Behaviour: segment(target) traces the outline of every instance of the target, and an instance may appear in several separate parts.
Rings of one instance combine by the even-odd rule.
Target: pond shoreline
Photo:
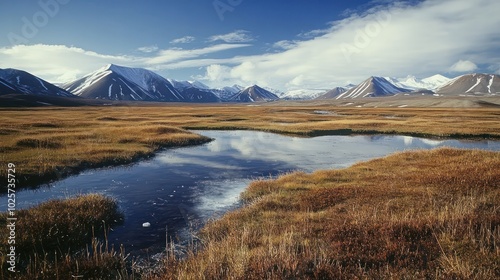
[[[166,149],[171,149],[202,145],[213,141],[213,139],[196,139],[181,145],[162,145],[152,151],[145,153],[140,152],[128,159],[119,159],[107,160],[97,163],[82,162],[77,166],[70,167],[66,166],[56,171],[38,175],[24,175],[19,178],[17,183],[21,188],[34,189],[53,183],[56,181],[93,169],[118,167],[136,163],[148,159],[153,158],[159,152]],[[222,131],[251,131],[272,133],[285,136],[306,137],[335,136],[372,136],[376,135],[399,136],[406,136],[424,138],[435,140],[469,140],[473,141],[486,140],[495,140],[500,139],[500,135],[486,134],[462,134],[458,133],[445,135],[439,135],[426,133],[404,132],[399,132],[395,131],[391,132],[375,130],[339,129],[333,130],[312,130],[308,132],[288,132],[268,130],[234,128],[197,128],[186,128],[193,132],[205,130]],[[7,181],[6,177],[0,175],[0,180]],[[2,188],[0,194],[6,194],[6,189]]]
[[[198,226],[192,229],[196,233],[210,221],[216,221],[228,214],[240,212],[245,206],[240,199],[235,205],[234,198],[249,190],[249,186],[257,184],[267,173],[277,175],[298,170],[304,171],[293,174],[313,175],[309,173],[336,172],[331,170],[346,170],[355,163],[372,159],[381,160],[388,154],[407,149],[432,149],[436,147],[451,145],[459,148],[457,153],[476,148],[500,150],[500,144],[495,141],[472,142],[464,141],[443,141],[394,135],[377,134],[373,135],[337,135],[321,137],[290,137],[280,134],[258,131],[209,130],[205,131],[192,131],[211,141],[205,145],[188,146],[184,149],[164,149],[157,151],[154,155],[123,168],[99,169],[66,179],[41,192],[33,192],[20,195],[27,202],[34,206],[47,197],[52,197],[51,193],[64,193],[66,199],[76,193],[97,193],[112,197],[123,207],[125,219],[124,225],[115,227],[109,236],[109,244],[124,244],[124,249],[139,261],[142,256],[151,256],[158,252],[157,257],[165,256],[159,252],[165,249],[165,235],[182,238],[190,238],[191,231],[183,229],[195,220]],[[238,180],[224,180],[244,173],[252,183],[238,184]],[[191,242],[179,239],[174,242],[182,246]],[[192,178],[192,183],[186,183],[182,176]],[[145,221],[152,226],[147,228],[140,227]],[[214,216],[207,220],[214,213],[222,213],[214,220]],[[273,202],[268,207],[283,207]],[[257,165],[261,169],[247,169]],[[219,207],[220,202],[230,206]],[[177,251],[175,258],[179,260],[180,256]],[[212,179],[218,179],[216,183],[210,183]],[[280,173],[279,170],[291,170]],[[246,165],[252,160],[252,165]]]

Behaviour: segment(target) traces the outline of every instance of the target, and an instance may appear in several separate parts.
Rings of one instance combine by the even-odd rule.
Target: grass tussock
[[[57,279],[71,279],[71,275],[78,275],[84,272],[88,274],[103,275],[104,270],[110,270],[110,274],[124,269],[124,250],[117,252],[112,248],[108,248],[108,243],[103,243],[96,238],[104,233],[110,226],[120,223],[123,219],[114,200],[100,195],[93,194],[62,200],[54,200],[43,203],[35,207],[16,211],[16,244],[17,268],[21,273],[16,275],[21,279]],[[7,226],[7,213],[1,213],[0,218],[0,241],[3,248],[9,248],[8,240],[9,232]],[[12,273],[6,270],[6,256],[2,254],[2,273],[3,279]],[[83,250],[87,244],[91,246]]]
[[[246,206],[208,224],[200,233],[202,247],[192,251],[186,259],[166,258],[162,272],[151,279],[424,279],[496,279],[500,277],[500,169],[500,153],[471,150],[444,149],[430,151],[416,151],[400,153],[383,158],[357,164],[344,170],[319,171],[312,174],[296,173],[282,176],[274,180],[263,180],[252,183],[242,196]]]

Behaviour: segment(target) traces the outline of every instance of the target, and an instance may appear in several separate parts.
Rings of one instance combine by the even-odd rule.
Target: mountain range
[[[179,81],[165,78],[152,71],[140,68],[132,68],[109,64],[76,80],[57,86],[48,82],[25,71],[13,69],[0,69],[0,95],[29,95],[56,98],[60,97],[69,98],[81,98],[85,100],[98,100],[137,101],[210,103],[217,102],[268,102],[281,99],[290,100],[316,99],[320,100],[333,99],[351,99],[392,96],[396,95],[431,94],[435,96],[496,95],[500,93],[500,76],[493,74],[467,74],[451,79],[438,74],[421,80],[411,75],[401,79],[390,77],[380,77],[372,76],[358,85],[349,85],[345,87],[337,87],[330,90],[324,89],[304,89],[285,92],[253,85],[246,88],[238,85],[228,86],[220,88],[212,88],[198,81]]]
[[[218,102],[219,98],[210,91],[197,88],[190,84],[186,84],[181,82],[177,83],[177,88],[172,82],[153,72],[142,68],[130,68],[110,64],[77,80],[63,85],[62,87],[76,95],[86,98],[134,101],[154,101],[177,102]]]
[[[215,102],[246,102],[271,101],[279,99],[276,95],[256,85],[246,88],[236,85],[219,89],[211,89],[203,83],[196,81],[178,81],[165,78],[149,70],[138,68],[131,68],[110,64],[77,80],[63,85],[64,89],[74,94],[85,98],[117,100],[136,101],[184,102],[208,103]]]
[[[447,83],[451,80],[451,79],[441,75],[437,74],[423,79],[419,79],[414,76],[409,75],[405,78],[397,79],[398,78],[385,77],[386,81],[387,80],[396,86],[402,88],[413,90],[427,89],[428,90],[435,90]]]

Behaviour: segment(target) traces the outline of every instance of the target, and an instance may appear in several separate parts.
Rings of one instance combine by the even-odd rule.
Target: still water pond
[[[216,217],[238,205],[238,197],[250,181],[257,178],[275,176],[282,173],[298,170],[309,172],[321,169],[330,169],[347,167],[357,162],[387,155],[394,152],[410,149],[429,149],[444,146],[493,150],[500,150],[500,141],[480,141],[434,140],[401,136],[325,136],[313,138],[297,138],[261,132],[245,131],[196,131],[201,134],[216,139],[208,144],[192,147],[165,150],[160,152],[153,158],[123,167],[91,170],[54,183],[49,187],[42,187],[36,190],[25,190],[17,194],[18,208],[30,207],[48,199],[69,197],[77,194],[100,193],[116,198],[125,216],[125,224],[115,227],[108,237],[113,244],[124,244],[128,252],[135,254],[149,254],[160,252],[165,245],[165,229],[168,228],[168,235],[185,239],[190,229],[196,228],[208,219]],[[6,199],[1,199],[0,209],[6,209]],[[152,225],[146,228],[141,225],[147,222]]]

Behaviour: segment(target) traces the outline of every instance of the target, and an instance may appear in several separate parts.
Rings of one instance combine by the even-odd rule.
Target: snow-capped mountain
[[[332,99],[336,98],[347,91],[348,90],[342,87],[337,87],[333,89],[328,91],[325,93],[315,98],[315,99],[319,100]]]
[[[321,95],[328,91],[327,89],[299,89],[297,90],[291,90],[281,94],[281,95],[278,96],[283,99],[292,100],[307,100],[316,98]]]
[[[44,80],[29,73],[21,70],[13,69],[0,69],[0,93],[16,93],[20,94],[41,95],[50,96],[73,97],[72,94]]]
[[[171,79],[166,79],[172,86],[178,90],[181,90],[186,88],[193,87],[193,85],[188,81],[179,81]]]
[[[180,81],[172,79],[167,79],[177,90],[182,89],[192,87],[204,90],[210,90],[210,88],[206,85],[201,82],[197,81]]]
[[[245,87],[236,84],[232,86],[228,86],[218,89],[220,90],[228,92],[235,94],[245,89]]]
[[[199,89],[208,90],[211,88],[209,87],[203,83],[195,80],[193,81],[189,81],[190,84],[194,87]]]
[[[238,93],[229,100],[229,101],[236,102],[249,102],[270,101],[274,101],[279,99],[279,97],[275,95],[275,94],[264,89],[256,85],[254,85],[246,88]]]
[[[194,87],[188,82],[172,82],[153,72],[142,68],[131,68],[110,64],[82,78],[66,84],[65,83],[64,88],[76,95],[88,98],[99,99],[142,101],[192,102],[217,102],[218,98],[212,93],[208,91],[201,91]]]
[[[274,88],[268,87],[264,87],[262,88],[270,92],[279,97],[283,95],[285,93],[282,91]]]
[[[451,80],[451,79],[438,74],[433,76],[422,79],[419,79],[414,76],[410,75],[405,78],[400,78],[386,77],[384,78],[393,84],[398,87],[413,90],[422,90],[420,89],[434,90],[445,84]]]
[[[234,84],[236,85],[223,87],[221,88],[211,89],[212,92],[217,96],[218,96],[221,101],[229,101],[237,94],[241,91],[245,89],[244,87]]]
[[[411,92],[408,89],[402,88],[396,86],[386,79],[382,77],[374,77],[372,76],[357,86],[337,96],[335,99],[348,98],[376,97],[383,96],[388,96],[400,93],[407,92]]]
[[[495,95],[500,94],[500,75],[492,74],[480,74],[476,73],[474,74],[469,74],[460,76],[452,80],[438,89],[437,92],[438,94],[447,95]]]
[[[428,85],[428,89],[427,87],[426,89],[434,90],[444,85],[450,81],[453,80],[449,78],[439,74],[437,74],[423,79],[421,80],[423,83]]]

